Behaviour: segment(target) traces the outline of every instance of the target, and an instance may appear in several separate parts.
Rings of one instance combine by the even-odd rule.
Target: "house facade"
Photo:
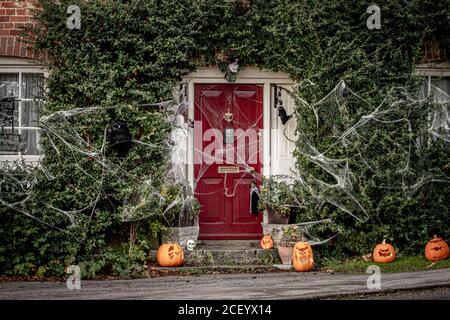
[[[228,78],[216,67],[202,67],[183,78],[187,99],[187,119],[181,148],[180,152],[182,176],[188,180],[202,206],[199,222],[201,240],[241,239],[254,239],[262,237],[262,217],[251,213],[251,196],[253,188],[261,183],[261,178],[276,175],[288,178],[294,165],[292,153],[294,149],[295,119],[293,115],[294,103],[290,93],[294,84],[288,74],[261,70],[255,67],[248,67],[234,75],[235,79]],[[43,106],[42,100],[44,71],[38,64],[39,57],[19,37],[24,28],[33,26],[31,9],[35,7],[34,1],[1,1],[0,6],[0,96],[1,100],[0,121],[0,161],[9,161],[21,158],[35,162],[39,161],[39,111]],[[445,52],[431,43],[427,48],[423,62],[417,65],[417,72],[424,77],[422,96],[430,95],[432,84],[450,96],[450,65]],[[285,117],[280,116],[279,109],[281,105],[285,111]],[[12,103],[7,97],[16,97]]]

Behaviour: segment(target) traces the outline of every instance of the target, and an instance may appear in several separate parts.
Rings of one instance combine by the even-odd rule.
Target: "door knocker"
[[[226,113],[225,112],[223,119],[224,117],[224,120],[228,122],[229,125],[233,120],[233,113],[228,109]]]

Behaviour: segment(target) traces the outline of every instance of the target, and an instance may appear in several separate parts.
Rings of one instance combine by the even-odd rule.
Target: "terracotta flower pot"
[[[291,264],[292,257],[293,251],[293,246],[286,246],[286,244],[283,244],[283,246],[279,246],[277,247],[280,258],[282,262],[282,264],[289,265]]]
[[[288,224],[289,220],[289,215],[286,216],[282,214],[279,214],[277,213],[272,210],[268,209],[267,211],[268,215],[268,223],[271,224]]]

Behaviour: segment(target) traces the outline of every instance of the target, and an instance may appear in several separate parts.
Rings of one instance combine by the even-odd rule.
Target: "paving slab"
[[[129,280],[114,280],[104,281],[82,280],[80,290],[69,290],[64,282],[10,282],[0,283],[0,299],[86,299],[90,300],[107,299],[138,299],[155,300],[190,299],[194,300],[211,299],[249,300],[282,299],[314,299],[355,294],[374,293],[379,293],[397,290],[421,289],[437,287],[450,287],[450,268],[434,270],[403,273],[387,273],[381,274],[381,289],[368,289],[367,284],[368,274],[317,273],[302,273],[290,272],[251,274],[227,274],[184,276],[170,276],[154,278]]]

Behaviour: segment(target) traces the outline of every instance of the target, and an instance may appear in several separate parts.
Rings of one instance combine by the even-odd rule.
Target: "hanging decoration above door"
[[[229,82],[235,82],[236,80],[236,76],[239,70],[238,60],[233,61],[235,62],[229,64],[224,78]]]

